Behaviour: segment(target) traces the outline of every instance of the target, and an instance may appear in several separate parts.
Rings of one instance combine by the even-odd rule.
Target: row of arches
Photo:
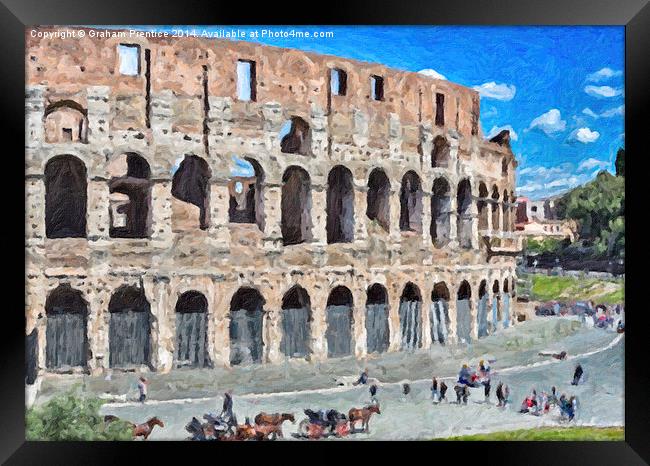
[[[136,153],[125,153],[111,163],[111,177],[108,182],[110,195],[109,205],[110,237],[147,238],[151,231],[151,170],[147,161]],[[45,212],[46,234],[47,238],[86,237],[87,173],[84,163],[74,155],[58,155],[49,160],[45,167]],[[417,173],[411,170],[402,177],[399,195],[400,206],[399,227],[402,232],[422,233],[424,225],[422,219],[424,201],[431,203],[430,235],[435,246],[443,246],[451,239],[452,189],[446,178],[438,177],[433,181],[430,199],[425,198],[421,180]],[[281,233],[285,246],[312,241],[312,189],[310,176],[303,167],[289,166],[282,177],[281,207]],[[345,243],[354,241],[355,211],[355,190],[351,170],[339,164],[331,170],[327,178],[326,225],[328,243]],[[232,179],[230,189],[229,222],[255,224],[263,231],[265,227],[263,197],[264,171],[254,159],[246,158],[241,161],[248,169]],[[200,229],[207,229],[210,223],[209,212],[211,170],[205,160],[195,155],[188,154],[179,162],[172,179],[171,193],[174,198],[199,208],[198,225]],[[369,174],[367,188],[366,216],[386,231],[391,230],[390,206],[391,182],[383,169],[375,168]],[[469,178],[460,180],[456,190],[457,238],[463,248],[472,248],[473,203],[472,188]],[[480,182],[477,203],[479,230],[488,229],[490,223],[499,226],[499,190],[495,185],[490,196],[485,182]],[[503,230],[513,230],[511,211],[514,201],[514,193],[503,190]],[[488,209],[491,204],[491,223]]]
[[[51,369],[85,367],[90,356],[87,333],[89,308],[81,292],[64,283],[52,291],[46,299],[46,368]],[[108,303],[109,321],[109,368],[125,368],[151,364],[151,328],[154,320],[149,303],[141,287],[125,285],[115,290]],[[229,323],[230,365],[259,364],[265,360],[265,322],[268,316],[264,297],[255,287],[241,287],[231,297],[228,316]],[[191,289],[179,295],[175,305],[174,363],[176,367],[210,367],[212,363],[208,351],[209,304],[204,294]],[[283,295],[280,316],[281,339],[279,346],[281,354],[288,358],[304,358],[312,354],[312,329],[314,321],[310,296],[301,285],[295,285]],[[336,358],[354,355],[354,302],[352,292],[346,286],[336,286],[329,294],[325,309],[327,358]],[[365,344],[367,353],[382,353],[388,351],[390,344],[390,307],[387,289],[378,282],[367,287],[365,307]],[[409,281],[402,290],[399,301],[399,350],[412,351],[423,347],[423,315],[421,290]],[[492,309],[488,308],[488,282],[484,280],[480,283],[476,326],[479,339],[491,333],[499,326],[507,327],[510,322],[510,281],[513,286],[515,281],[504,279],[502,293],[497,280],[492,284]],[[445,282],[436,282],[431,292],[431,306],[428,310],[431,341],[443,344],[448,341],[451,323],[449,309],[452,294]],[[456,334],[458,342],[471,341],[472,314],[472,291],[469,282],[462,280],[455,294]]]

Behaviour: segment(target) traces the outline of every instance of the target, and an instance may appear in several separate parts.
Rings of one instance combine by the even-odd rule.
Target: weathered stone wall
[[[327,357],[325,309],[329,292],[341,283],[354,294],[354,349],[356,356],[365,356],[364,306],[367,287],[381,282],[389,292],[391,350],[399,349],[399,299],[408,281],[418,285],[423,301],[423,346],[431,344],[428,312],[433,284],[444,280],[450,292],[451,340],[455,331],[455,296],[462,279],[470,282],[473,302],[472,333],[476,336],[476,314],[479,284],[485,278],[491,291],[493,280],[515,282],[515,258],[497,255],[489,260],[480,236],[488,236],[516,249],[510,227],[489,218],[488,229],[479,234],[476,202],[472,202],[472,249],[460,249],[456,237],[456,188],[462,179],[469,178],[473,196],[479,197],[479,183],[486,183],[490,196],[495,186],[503,203],[503,191],[514,194],[516,162],[509,146],[483,140],[482,134],[472,135],[472,108],[478,97],[475,91],[452,83],[369,63],[241,42],[189,39],[38,39],[27,35],[26,140],[26,192],[27,332],[39,327],[40,366],[44,368],[45,300],[49,292],[63,282],[82,292],[88,303],[89,368],[96,372],[108,367],[108,300],[117,287],[128,283],[143,287],[151,307],[152,368],[165,371],[172,368],[175,341],[174,308],[178,296],[187,289],[202,292],[208,300],[208,350],[214,363],[229,364],[229,311],[231,298],[240,286],[255,286],[266,300],[264,326],[265,362],[280,361],[280,314],[283,294],[296,283],[308,291],[312,305],[312,348],[314,359]],[[139,239],[109,237],[109,164],[127,151],[144,157],[151,169],[151,237]],[[45,233],[45,165],[53,156],[67,153],[81,159],[87,170],[87,238],[48,239]],[[291,246],[282,246],[281,207],[282,175],[289,166],[304,167],[311,179],[313,241]],[[228,223],[231,156],[254,159],[263,169],[264,232],[257,225]],[[328,173],[339,164],[352,171],[354,182],[354,242],[327,244],[325,211]],[[209,184],[209,229],[199,230],[197,208],[171,196],[173,170],[186,153],[205,158],[212,174]],[[45,142],[45,109],[62,100],[73,100],[87,112],[87,140],[58,143]],[[422,234],[399,231],[401,177],[411,169],[419,175],[423,189]],[[451,243],[434,248],[429,231],[433,180],[443,176],[451,187]],[[365,217],[369,173],[379,166],[390,179],[390,228],[388,233]],[[279,133],[285,121],[294,115],[305,119],[311,130],[311,155],[281,153]],[[256,61],[256,101],[238,101],[236,65],[239,59]],[[138,76],[120,76],[117,49],[120,43],[140,44],[142,71]],[[433,138],[442,134],[451,146],[448,168],[432,168]],[[329,95],[329,68],[343,68],[347,74],[346,96]],[[370,75],[384,77],[384,97],[381,102],[370,99]],[[445,94],[444,126],[434,125],[436,92]],[[150,50],[150,82],[145,72],[145,50]],[[507,175],[501,170],[504,158],[508,167]]]

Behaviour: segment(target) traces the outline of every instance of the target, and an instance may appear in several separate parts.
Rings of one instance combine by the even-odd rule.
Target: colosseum
[[[366,359],[374,353],[422,351],[439,344],[461,345],[517,323],[515,308],[515,261],[521,246],[514,233],[516,162],[506,130],[487,141],[479,125],[480,98],[474,90],[443,80],[370,63],[238,41],[186,38],[45,38],[26,35],[26,322],[38,373],[102,373],[110,369],[167,372],[182,366],[203,367],[277,363],[292,358],[314,361],[347,356]]]

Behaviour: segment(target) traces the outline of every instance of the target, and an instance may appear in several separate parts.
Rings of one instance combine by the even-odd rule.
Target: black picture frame
[[[241,461],[254,461],[253,456],[262,455],[284,461],[312,461],[320,456],[314,449],[336,448],[332,461],[367,463],[391,450],[398,455],[394,461],[473,461],[501,464],[609,464],[634,465],[650,463],[650,442],[646,441],[650,424],[649,379],[644,333],[648,327],[648,313],[643,306],[643,266],[647,257],[642,248],[645,242],[643,180],[648,157],[641,136],[648,132],[642,125],[645,108],[649,102],[650,64],[650,6],[646,0],[504,0],[497,2],[458,0],[437,3],[368,1],[291,6],[287,3],[237,5],[191,0],[164,3],[159,0],[132,1],[62,0],[45,3],[32,0],[3,0],[0,5],[1,99],[4,135],[3,205],[1,239],[5,275],[2,282],[5,299],[0,359],[1,386],[0,401],[0,460],[9,464],[116,464],[122,461],[155,463],[156,459],[170,459],[169,453],[184,453],[177,461],[197,461],[197,453],[215,461],[224,461],[223,453],[235,453]],[[626,325],[625,442],[412,442],[403,446],[393,442],[377,442],[360,446],[353,442],[276,442],[264,444],[204,444],[172,442],[83,443],[26,442],[24,438],[24,385],[25,369],[24,316],[20,308],[25,296],[15,292],[24,287],[25,281],[17,271],[24,268],[25,256],[19,245],[24,244],[25,204],[18,193],[24,193],[22,141],[17,135],[24,131],[24,40],[27,25],[147,24],[391,24],[414,25],[445,24],[509,25],[625,25],[626,150],[628,155],[626,192],[628,211],[638,212],[627,217],[627,268],[636,272],[626,278],[626,303],[629,310]],[[10,141],[19,147],[10,149]]]

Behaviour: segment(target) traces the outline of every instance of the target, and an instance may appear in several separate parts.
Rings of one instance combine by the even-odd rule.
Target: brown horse
[[[369,419],[373,413],[381,414],[379,405],[370,405],[363,408],[353,408],[349,410],[348,417],[350,426],[350,430],[355,430],[355,425],[357,421],[362,421],[362,432],[369,432]]]
[[[150,434],[152,433],[154,426],[164,427],[163,421],[156,417],[152,417],[144,423],[135,425],[133,423],[133,438],[135,439],[138,437],[143,437],[144,440],[147,440]]]
[[[281,413],[269,414],[262,412],[255,417],[255,428],[258,433],[261,434],[262,438],[268,438],[271,436],[275,439],[276,437],[283,438],[282,426],[283,422],[288,421],[295,423],[295,418],[293,414],[289,413]]]

